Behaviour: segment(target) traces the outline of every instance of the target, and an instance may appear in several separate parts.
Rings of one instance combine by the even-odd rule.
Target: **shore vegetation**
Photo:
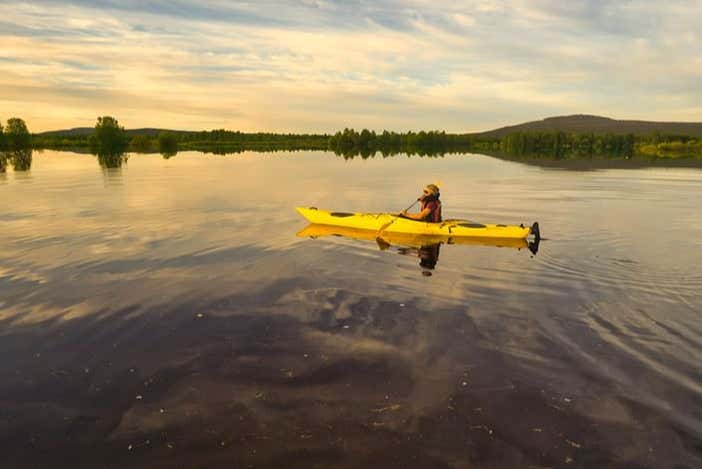
[[[702,136],[654,132],[646,134],[574,131],[515,131],[503,134],[449,133],[440,130],[403,132],[345,129],[334,134],[250,133],[220,129],[204,131],[184,131],[149,129],[124,130],[113,116],[99,117],[94,129],[79,129],[35,135],[31,141],[34,148],[47,148],[79,151],[87,148],[94,153],[118,153],[123,152],[160,153],[167,159],[181,151],[189,150],[219,154],[229,154],[247,151],[269,152],[282,151],[331,151],[345,158],[381,156],[385,157],[400,154],[427,156],[438,156],[454,153],[499,153],[514,158],[580,159],[585,158],[627,158],[638,157],[670,159],[675,158],[702,158]],[[27,141],[26,126],[22,127],[21,119],[10,119],[3,133],[6,145]]]
[[[8,164],[12,164],[15,171],[26,171],[31,167],[32,157],[32,137],[24,120],[18,117],[14,117],[7,120],[4,127],[0,121],[0,173],[6,172]]]

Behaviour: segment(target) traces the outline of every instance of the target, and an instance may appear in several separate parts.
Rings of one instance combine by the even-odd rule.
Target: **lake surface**
[[[702,170],[692,168],[612,169],[597,171],[546,169],[479,155],[346,160],[325,152],[217,156],[185,152],[165,161],[158,155],[132,155],[121,168],[103,169],[93,156],[48,151],[34,154],[30,170],[0,172],[0,468],[51,467],[398,467],[635,467],[702,468]],[[337,237],[303,238],[295,235],[307,224],[293,209],[297,205],[352,211],[400,211],[430,182],[440,182],[445,217],[497,223],[540,223],[544,238],[537,253],[507,247],[443,245],[434,271],[420,267],[417,252],[396,245],[382,251],[375,242]]]

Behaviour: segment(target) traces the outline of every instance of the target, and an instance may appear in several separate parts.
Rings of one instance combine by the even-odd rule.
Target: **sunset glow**
[[[33,131],[94,125],[96,115],[113,114],[127,127],[164,127],[182,129],[227,128],[245,130],[331,132],[346,127],[403,130],[416,129],[481,130],[554,115],[585,113],[628,119],[695,121],[702,117],[702,68],[701,1],[568,1],[543,0],[493,1],[360,1],[318,0],[245,2],[176,0],[139,1],[135,0],[38,0],[27,3],[10,0],[0,3],[0,120],[19,114]]]

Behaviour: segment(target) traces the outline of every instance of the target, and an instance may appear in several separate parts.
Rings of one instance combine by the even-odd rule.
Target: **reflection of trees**
[[[97,153],[99,165],[105,168],[120,168],[124,162],[128,161],[128,156],[122,151],[101,151]]]
[[[427,157],[435,158],[436,157],[444,157],[447,152],[439,151],[432,151],[428,150],[424,151],[418,151],[411,149],[407,149],[404,151],[380,151],[380,155],[384,158],[400,155]],[[341,156],[346,160],[351,160],[357,157],[364,159],[375,158],[377,155],[377,151],[365,148],[361,149],[357,149],[338,150],[334,150],[334,152],[337,156]]]
[[[103,166],[102,169],[103,180],[106,186],[122,185],[122,167],[107,167]]]
[[[603,169],[634,169],[650,167],[691,167],[698,168],[702,167],[702,158],[689,157],[685,158],[662,158],[654,156],[640,156],[636,155],[630,158],[617,158],[602,156],[595,156],[579,157],[570,155],[558,157],[547,155],[516,156],[498,151],[483,151],[482,154],[503,160],[534,166],[579,171],[585,171]]]
[[[9,152],[10,157],[9,158],[12,162],[14,170],[17,171],[27,171],[31,169],[32,161],[32,150],[28,148],[20,149]]]
[[[31,169],[32,161],[32,150],[28,147],[23,149],[17,149],[5,152],[0,152],[0,172],[6,172],[8,163],[11,163],[15,171],[27,171]]]

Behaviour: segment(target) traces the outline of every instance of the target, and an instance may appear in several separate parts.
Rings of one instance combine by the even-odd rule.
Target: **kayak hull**
[[[448,220],[436,223],[412,220],[387,213],[358,213],[334,212],[313,208],[296,207],[297,211],[312,224],[344,227],[359,230],[368,230],[376,232],[376,237],[382,229],[382,233],[395,233],[434,236],[457,239],[462,238],[526,239],[531,233],[538,236],[536,223],[531,227],[511,225],[485,224],[477,223],[465,220]]]
[[[390,245],[412,247],[422,247],[440,244],[466,245],[500,247],[521,249],[529,247],[529,243],[526,238],[466,237],[458,237],[389,232],[383,232],[381,236],[382,241]],[[305,238],[317,238],[331,236],[337,236],[359,240],[370,241],[378,241],[377,231],[339,226],[315,224],[309,224],[296,235]]]

